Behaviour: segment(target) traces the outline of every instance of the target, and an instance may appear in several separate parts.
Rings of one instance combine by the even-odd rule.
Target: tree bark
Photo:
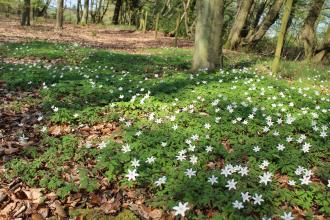
[[[303,43],[304,46],[305,60],[310,61],[313,55],[315,47],[315,24],[319,16],[325,0],[313,0],[312,4],[300,33],[300,38]]]
[[[317,63],[330,64],[330,24],[328,24],[327,31],[325,34],[323,41],[320,47],[316,49],[316,53],[312,59],[312,62]]]
[[[224,47],[227,49],[235,49],[239,43],[240,41],[240,34],[242,30],[246,23],[248,16],[250,12],[251,7],[253,3],[253,0],[243,0],[245,1],[241,1],[241,3],[236,14],[236,16],[228,37],[227,42],[226,42]]]
[[[30,26],[30,18],[31,4],[30,0],[24,0],[23,12],[22,14],[21,21],[21,25],[24,26]]]
[[[63,23],[64,17],[63,13],[64,9],[64,0],[57,0],[57,7],[56,22],[56,29],[63,29]]]
[[[77,19],[76,23],[79,24],[81,21],[80,10],[81,4],[81,0],[77,0],[77,4],[76,15],[76,21]]]
[[[275,0],[274,4],[272,5],[264,19],[261,23],[261,24],[257,26],[256,31],[252,34],[248,35],[248,36],[245,40],[244,38],[244,43],[247,44],[252,45],[256,43],[263,38],[263,37],[269,29],[274,23],[278,18],[280,10],[283,4],[284,0]]]
[[[214,70],[217,65],[221,64],[222,50],[221,40],[222,38],[223,21],[224,11],[224,0],[198,0],[196,10],[197,8],[197,20],[195,36],[194,54],[193,56],[192,71],[197,71],[200,69]]]
[[[89,0],[84,0],[83,16],[81,22],[83,24],[87,24],[88,22],[89,6]]]
[[[114,25],[118,25],[119,23],[119,16],[120,10],[122,6],[122,0],[117,0],[116,3],[113,17],[112,22]]]
[[[282,21],[280,30],[278,34],[278,39],[275,53],[275,57],[272,66],[272,71],[273,73],[277,73],[279,71],[279,67],[281,55],[285,39],[286,31],[287,31],[287,27],[290,17],[291,12],[292,10],[293,0],[286,0],[283,17],[282,16]]]

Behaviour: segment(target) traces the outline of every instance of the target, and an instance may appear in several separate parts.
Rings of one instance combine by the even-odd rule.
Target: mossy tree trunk
[[[300,35],[300,39],[302,40],[304,46],[305,60],[310,61],[313,55],[315,47],[315,24],[319,16],[325,0],[313,0],[311,7],[302,27]]]
[[[287,27],[290,17],[291,12],[292,10],[293,0],[286,0],[285,4],[284,13],[282,18],[280,30],[278,34],[278,39],[275,53],[275,57],[272,66],[272,71],[273,73],[277,73],[279,71],[279,67],[281,55],[285,39],[286,31],[287,31]]]
[[[192,71],[198,71],[199,69],[203,69],[214,70],[217,65],[221,64],[222,50],[221,40],[222,38],[223,21],[224,11],[224,0],[198,0],[196,10],[197,8],[197,18],[195,36],[194,54],[193,56]]]
[[[64,17],[63,13],[64,9],[64,0],[57,0],[57,5],[56,22],[56,26],[55,24],[56,29],[63,29],[63,23]]]
[[[240,5],[236,14],[236,16],[228,37],[227,41],[224,46],[227,49],[235,49],[239,43],[240,41],[240,35],[242,30],[246,23],[248,16],[250,12],[251,7],[254,1],[252,0],[245,0],[240,2]]]
[[[21,25],[24,26],[30,26],[30,17],[31,5],[31,1],[29,0],[24,0],[23,11],[21,19]]]
[[[89,0],[84,0],[83,14],[81,22],[81,24],[87,24],[88,22],[89,6]]]

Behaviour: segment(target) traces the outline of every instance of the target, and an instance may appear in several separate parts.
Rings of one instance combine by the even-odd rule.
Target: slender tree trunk
[[[77,4],[76,15],[76,21],[77,19],[76,23],[79,24],[81,22],[80,11],[81,4],[81,0],[77,0]]]
[[[159,17],[159,12],[156,16],[155,23],[155,39],[157,39],[158,35],[158,31]]]
[[[81,22],[83,24],[87,24],[88,22],[89,6],[89,0],[84,0],[83,16]]]
[[[119,16],[120,10],[122,6],[122,0],[117,0],[116,3],[113,17],[112,22],[113,24],[118,25],[119,23]]]
[[[272,71],[273,73],[277,73],[279,71],[279,67],[281,56],[282,51],[285,39],[285,37],[287,29],[288,21],[289,21],[293,3],[293,0],[286,0],[285,5],[284,12],[281,23],[281,27],[279,32],[278,35],[278,39],[276,48],[275,57],[272,66]]]
[[[256,32],[253,34],[248,35],[248,38],[244,40],[245,42],[246,43],[252,45],[256,43],[263,38],[263,37],[269,29],[274,23],[278,18],[280,11],[281,8],[283,4],[284,0],[275,0],[269,11],[261,23],[256,29]]]
[[[236,18],[235,19],[232,27],[229,33],[228,39],[224,47],[227,49],[234,49],[239,44],[240,40],[240,34],[242,30],[246,23],[248,16],[250,12],[251,7],[253,3],[253,0],[243,0],[245,1],[241,1],[241,3],[236,14]]]
[[[64,9],[64,0],[57,0],[57,7],[56,22],[56,29],[63,29],[63,23],[64,17],[63,13]]]
[[[300,38],[304,44],[305,60],[310,61],[313,55],[315,46],[315,24],[319,16],[325,0],[313,0],[311,7],[307,16],[304,22],[304,24],[301,30],[300,34]]]
[[[217,65],[221,64],[222,50],[221,40],[222,38],[223,21],[224,11],[224,0],[198,0],[196,10],[197,8],[197,20],[195,38],[194,54],[193,56],[192,71],[196,71],[202,69],[214,70]]]
[[[31,4],[30,0],[24,0],[23,13],[22,12],[21,25],[24,26],[30,26],[30,18]]]

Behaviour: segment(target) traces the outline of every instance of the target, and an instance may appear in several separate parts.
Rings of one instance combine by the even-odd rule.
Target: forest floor
[[[120,29],[108,31],[104,28],[67,26],[62,33],[54,33],[52,23],[23,28],[16,23],[1,20],[0,25],[0,180],[0,219],[108,219],[112,220],[151,219],[175,219],[175,208],[186,210],[184,219],[292,219],[330,219],[330,156],[329,151],[330,67],[311,66],[304,63],[285,61],[278,76],[269,72],[270,58],[227,51],[225,55],[225,67],[213,73],[200,72],[193,75],[189,72],[192,57],[191,42],[182,40],[179,48],[170,47],[174,39],[165,37],[155,40],[152,33],[143,34]]]
[[[68,23],[64,25],[64,29],[60,31],[54,31],[54,22],[49,20],[37,22],[29,27],[21,27],[18,19],[6,18],[2,16],[0,19],[0,42],[26,42],[39,40],[42,41],[66,43],[76,43],[82,46],[90,46],[104,49],[119,50],[133,53],[137,53],[139,49],[169,47],[173,47],[174,43],[174,37],[166,37],[161,33],[159,32],[156,40],[154,31],[149,31],[144,34],[139,31],[135,31],[133,27],[121,27],[97,25],[92,24],[87,26],[75,25]],[[192,47],[193,43],[192,40],[178,39],[177,46],[180,48]]]

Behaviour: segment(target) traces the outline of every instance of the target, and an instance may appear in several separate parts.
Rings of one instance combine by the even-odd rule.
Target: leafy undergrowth
[[[31,187],[40,187],[57,193],[62,202],[76,192],[93,193],[118,187],[127,190],[138,191],[142,194],[145,205],[163,210],[175,210],[174,214],[184,214],[189,219],[243,219],[278,218],[291,219],[290,215],[297,218],[330,217],[330,160],[329,141],[330,101],[327,79],[317,80],[318,78],[288,81],[270,75],[266,72],[258,73],[255,67],[234,69],[231,64],[225,69],[212,73],[201,72],[193,75],[189,73],[189,57],[185,51],[171,54],[169,48],[156,55],[134,55],[82,48],[72,57],[73,61],[62,64],[37,63],[33,64],[5,64],[1,69],[0,79],[4,80],[10,89],[39,90],[42,115],[34,129],[41,139],[37,146],[26,146],[19,154],[11,155],[11,159],[5,163],[4,177],[9,181],[18,177]],[[15,45],[14,55],[24,56],[30,51],[44,51],[42,43]],[[67,47],[74,54],[75,45],[47,45],[56,54],[65,60]],[[28,133],[17,141],[25,143],[30,137]],[[38,57],[41,53],[37,52],[29,55]],[[12,51],[6,55],[13,56]]]

